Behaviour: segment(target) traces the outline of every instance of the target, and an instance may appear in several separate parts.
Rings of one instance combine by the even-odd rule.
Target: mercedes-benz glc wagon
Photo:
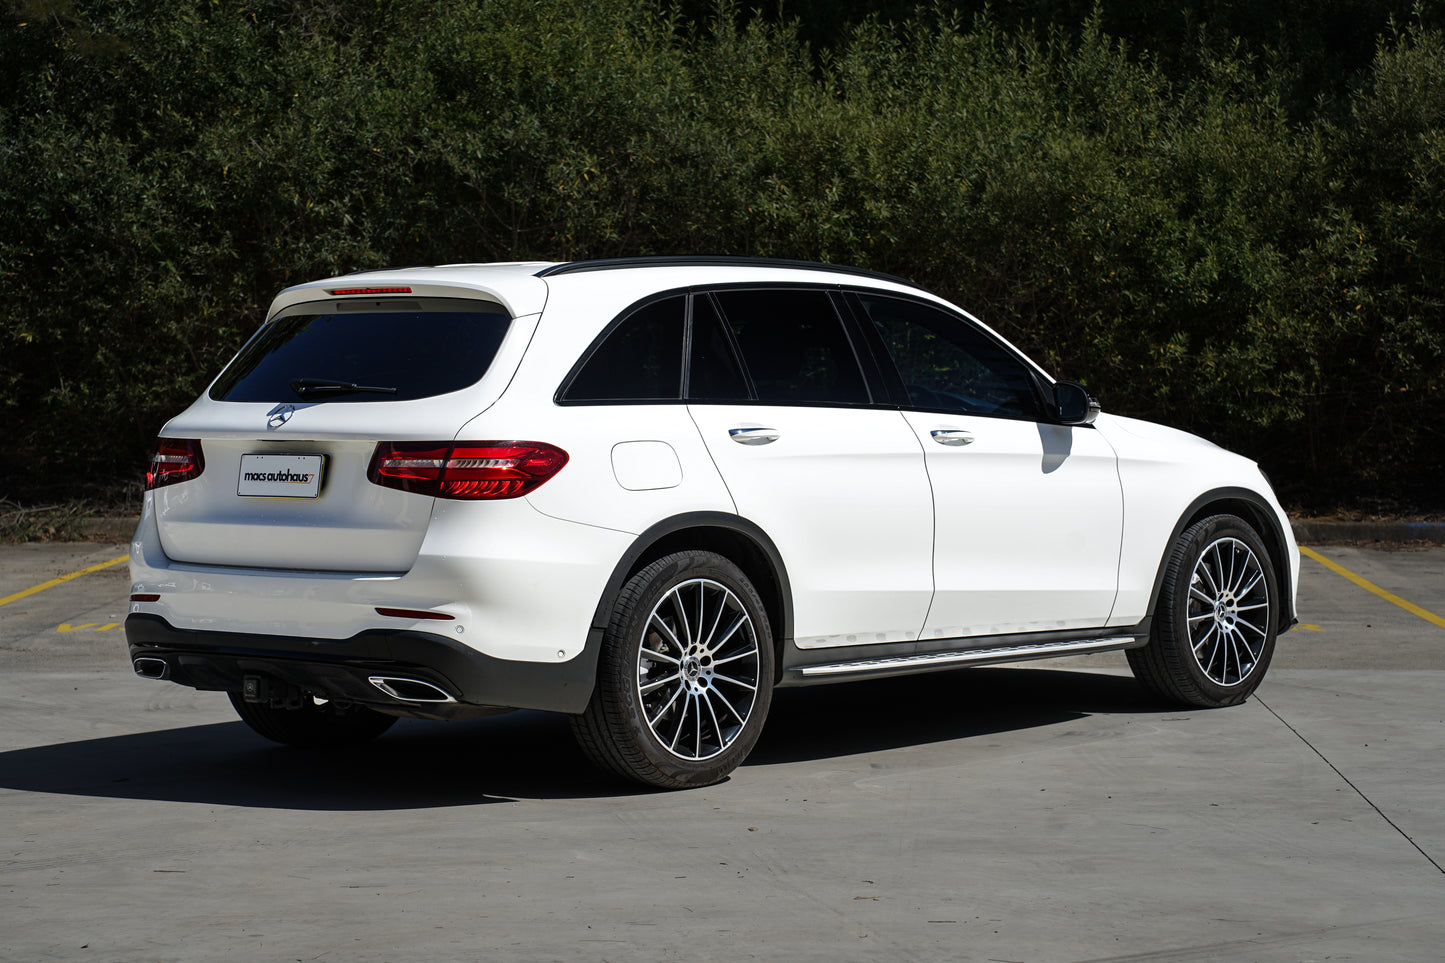
[[[723,780],[755,746],[776,688],[1122,649],[1140,682],[1165,700],[1205,708],[1240,703],[1262,680],[1279,633],[1292,625],[1299,556],[1283,511],[1256,464],[1179,430],[1103,413],[1081,385],[1057,381],[974,317],[906,281],[869,272],[807,263],[721,258],[654,258],[588,262],[476,264],[375,271],[292,286],[277,295],[263,324],[198,400],[163,428],[148,469],[143,513],[132,545],[128,645],[138,675],[227,694],[242,719],[264,737],[297,747],[339,747],[376,738],[398,717],[452,720],[519,708],[564,712],[589,758],[621,776],[668,788]]]

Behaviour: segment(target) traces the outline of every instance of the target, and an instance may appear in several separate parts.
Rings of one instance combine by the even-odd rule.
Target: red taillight
[[[372,483],[409,492],[453,499],[506,499],[528,494],[556,474],[568,461],[567,452],[545,443],[518,441],[484,441],[480,442],[383,442],[378,444],[368,470],[368,478]]]
[[[382,287],[361,287],[332,289],[330,293],[334,296],[357,295],[398,294],[409,294],[413,289],[409,286],[386,286]]]
[[[204,461],[200,441],[192,439],[159,438],[147,469],[145,489],[151,490],[189,480],[198,477],[204,469]]]

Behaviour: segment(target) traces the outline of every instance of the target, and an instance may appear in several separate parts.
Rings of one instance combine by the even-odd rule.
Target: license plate
[[[237,494],[243,496],[309,498],[313,499],[319,496],[324,460],[323,455],[270,455],[248,454],[241,457]]]

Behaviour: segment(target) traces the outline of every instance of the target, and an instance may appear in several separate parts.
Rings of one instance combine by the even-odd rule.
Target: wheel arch
[[[712,551],[729,559],[742,570],[762,598],[774,639],[776,673],[781,673],[782,655],[792,636],[793,619],[791,589],[785,565],[774,543],[757,525],[739,516],[718,512],[693,512],[674,516],[654,524],[638,536],[614,568],[596,608],[588,636],[588,650],[596,653],[622,588],[633,575],[657,559],[676,551],[691,549]]]
[[[1213,515],[1228,514],[1240,517],[1254,529],[1268,548],[1280,595],[1280,602],[1277,631],[1282,633],[1294,623],[1293,584],[1288,556],[1288,542],[1275,511],[1263,497],[1250,489],[1229,487],[1212,490],[1200,495],[1184,510],[1168,539],[1156,573],[1147,611],[1152,615],[1155,611],[1162,588],[1168,563],[1177,541],[1184,531],[1199,521]]]

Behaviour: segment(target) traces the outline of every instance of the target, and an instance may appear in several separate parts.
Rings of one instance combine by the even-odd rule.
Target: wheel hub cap
[[[682,674],[690,691],[698,695],[707,689],[711,673],[708,666],[709,660],[706,655],[688,655],[682,661]]]

